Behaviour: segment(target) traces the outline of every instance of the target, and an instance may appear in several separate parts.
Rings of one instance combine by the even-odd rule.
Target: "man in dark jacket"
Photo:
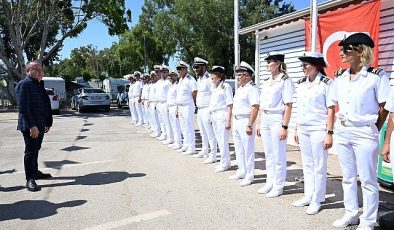
[[[42,79],[44,75],[42,64],[37,61],[33,61],[27,64],[26,69],[27,76],[17,84],[16,89],[17,103],[19,112],[17,129],[22,132],[25,144],[24,164],[26,180],[26,187],[28,191],[39,191],[40,187],[35,182],[36,179],[44,179],[52,176],[49,174],[45,174],[38,170],[38,165],[37,161],[43,138],[45,133],[47,133],[52,125],[53,121],[50,102],[44,86]]]

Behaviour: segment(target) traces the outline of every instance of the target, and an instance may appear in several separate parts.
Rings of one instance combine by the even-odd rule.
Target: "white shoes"
[[[273,185],[272,187],[272,184],[266,184],[266,185],[258,190],[258,193],[261,194],[265,194],[269,193],[272,189]]]
[[[176,150],[176,152],[181,153],[183,153],[184,152],[182,148],[180,148]]]
[[[181,146],[179,145],[173,145],[172,148],[173,150],[177,150],[181,149]]]
[[[157,140],[162,141],[166,140],[167,139],[165,135],[161,135],[163,136],[159,136],[157,139]]]
[[[200,151],[200,152],[192,157],[197,158],[202,158],[207,154]]]
[[[365,224],[361,223],[360,224],[357,228],[356,230],[374,230],[374,225],[371,225],[373,226],[363,223]]]
[[[220,166],[216,168],[215,171],[217,173],[223,172],[227,170],[228,170],[229,167],[224,167]]]
[[[195,151],[193,150],[187,150],[187,151],[182,154],[185,155],[191,155],[195,154]]]
[[[292,203],[292,206],[297,207],[303,207],[309,205],[311,203],[310,199],[308,199],[305,197],[302,198]]]
[[[349,216],[345,214],[342,218],[338,219],[333,222],[333,226],[337,228],[344,228],[350,225],[358,224],[359,221],[358,216]]]
[[[272,190],[266,194],[266,197],[269,198],[274,198],[278,197],[283,194],[283,190]]]
[[[171,144],[175,141],[168,139],[162,142],[165,146],[166,145]]]
[[[244,187],[247,186],[251,185],[253,183],[253,179],[244,179],[240,182],[240,186]]]
[[[320,203],[311,203],[307,209],[306,210],[306,214],[310,215],[314,215],[318,213],[320,211],[321,205]]]
[[[142,123],[137,123],[136,126],[142,126],[144,124]]]
[[[205,160],[202,162],[205,164],[211,164],[216,162],[217,161],[216,157],[212,156],[210,156]]]
[[[236,173],[236,174],[229,177],[229,179],[234,180],[242,179],[246,176],[245,175]]]

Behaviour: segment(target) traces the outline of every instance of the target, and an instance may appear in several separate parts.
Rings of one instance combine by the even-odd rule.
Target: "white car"
[[[59,110],[60,104],[59,99],[60,99],[58,95],[55,95],[53,90],[48,88],[45,88],[50,100],[52,112],[52,114],[57,114],[57,115],[59,114]]]
[[[102,89],[94,88],[82,88],[78,90],[78,95],[75,95],[72,100],[72,109],[76,109],[80,112],[84,112],[86,109],[91,108],[103,108],[106,112],[110,111],[110,102],[111,104],[110,98]]]

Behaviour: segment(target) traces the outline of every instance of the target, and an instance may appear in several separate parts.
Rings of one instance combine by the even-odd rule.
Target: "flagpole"
[[[318,13],[317,0],[311,0],[311,22],[312,26],[311,31],[311,50],[312,52],[316,52],[317,48],[317,36],[318,18]]]

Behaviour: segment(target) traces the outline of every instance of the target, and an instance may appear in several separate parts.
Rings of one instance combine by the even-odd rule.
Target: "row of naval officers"
[[[271,198],[282,196],[286,177],[286,142],[296,86],[286,72],[285,55],[272,51],[265,59],[270,77],[262,82],[260,88],[253,83],[254,70],[249,64],[242,62],[235,72],[239,87],[233,96],[232,87],[225,82],[225,69],[221,66],[213,66],[209,74],[207,70],[208,62],[201,58],[195,57],[193,67],[197,76],[197,80],[188,74],[189,65],[183,61],[178,62],[175,72],[164,65],[156,65],[150,75],[141,76],[139,72],[134,73],[129,91],[129,104],[133,124],[142,125],[152,130],[152,136],[182,154],[204,159],[205,164],[217,162],[218,145],[220,153],[220,162],[215,171],[222,172],[230,168],[229,130],[232,129],[233,138],[238,169],[229,179],[241,179],[240,186],[252,185],[254,179],[255,155],[254,143],[256,135],[262,139],[264,148],[267,178],[264,186],[257,191]],[[334,138],[343,178],[342,183],[344,195],[345,214],[334,222],[332,226],[340,228],[359,223],[358,229],[372,229],[376,222],[379,199],[376,171],[379,148],[379,131],[386,119],[388,112],[384,107],[386,102],[393,104],[389,97],[390,89],[388,74],[380,69],[368,66],[373,60],[374,41],[365,33],[356,33],[345,38],[339,44],[341,61],[348,64],[350,68],[336,72],[336,80],[331,80],[324,72],[326,64],[322,55],[316,52],[307,52],[299,58],[305,76],[297,82],[297,117],[294,138],[301,150],[304,178],[304,197],[291,205],[298,207],[308,206],[306,213],[310,215],[318,214],[325,199],[326,191],[327,159],[328,149],[332,147]],[[195,107],[197,107],[197,121],[202,141],[201,151],[197,153],[195,145],[194,117]],[[357,174],[360,178],[363,198],[363,213],[358,217]]]

